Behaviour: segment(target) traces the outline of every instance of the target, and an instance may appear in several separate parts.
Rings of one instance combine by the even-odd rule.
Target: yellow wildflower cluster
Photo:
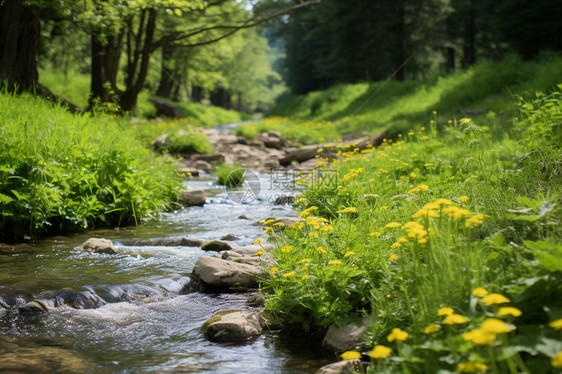
[[[426,185],[420,185],[416,187],[415,188],[408,191],[407,194],[410,194],[427,190],[430,188]]]
[[[355,213],[357,212],[357,208],[353,207],[348,207],[341,210],[336,211],[336,213],[342,213],[340,214],[351,213]]]
[[[304,210],[303,210],[299,216],[301,218],[305,218],[310,215],[313,211],[318,210],[318,207],[314,206],[312,206],[308,208]]]
[[[423,244],[427,243],[428,231],[425,230],[423,226],[416,222],[411,222],[406,223],[402,227],[402,229],[406,230],[408,237],[410,237],[416,239],[418,243]]]

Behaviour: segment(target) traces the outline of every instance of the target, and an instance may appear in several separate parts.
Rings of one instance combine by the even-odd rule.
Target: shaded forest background
[[[421,79],[467,67],[484,60],[501,59],[513,53],[531,59],[558,52],[562,47],[562,2],[554,0],[533,1],[525,0],[316,0],[307,2],[294,0],[265,0],[257,1],[219,0],[206,2],[198,0],[96,0],[80,1],[26,0],[2,0],[0,4],[0,77],[9,87],[51,95],[48,88],[64,79],[69,100],[82,107],[102,107],[117,112],[133,111],[141,99],[154,95],[173,100],[190,100],[247,111],[268,108],[284,92],[299,94],[329,87],[335,84],[368,81]]]

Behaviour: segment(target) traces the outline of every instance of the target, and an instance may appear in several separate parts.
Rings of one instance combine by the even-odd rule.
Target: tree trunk
[[[172,98],[172,92],[175,86],[174,72],[171,66],[173,54],[174,49],[167,47],[163,47],[162,50],[161,73],[160,82],[156,94],[161,97],[168,98]]]
[[[204,91],[203,87],[194,85],[192,87],[192,91],[191,95],[192,101],[197,102],[201,102],[204,96]]]
[[[93,100],[97,99],[105,103],[112,102],[119,93],[117,86],[117,75],[119,71],[120,58],[122,47],[122,34],[107,37],[107,43],[105,44],[100,41],[98,35],[93,33],[91,37],[91,88],[90,105],[93,105]]]
[[[41,28],[39,18],[32,7],[22,5],[22,0],[5,0],[0,7],[0,81],[6,81],[8,90],[13,91],[29,91],[33,92],[38,82],[38,76],[36,58],[36,48],[40,35]]]
[[[394,66],[396,68],[400,67],[400,69],[396,71],[395,79],[402,81],[405,79],[405,73],[403,64],[406,60],[405,42],[406,38],[405,11],[405,0],[397,0],[395,4],[396,6],[396,23],[394,29],[394,34],[393,36],[395,40]]]
[[[468,16],[466,20],[465,28],[464,43],[464,56],[463,63],[465,67],[473,65],[476,61],[476,48],[475,43],[476,35],[475,37],[476,29],[476,14],[473,3],[471,0],[469,3],[470,8],[468,12]]]

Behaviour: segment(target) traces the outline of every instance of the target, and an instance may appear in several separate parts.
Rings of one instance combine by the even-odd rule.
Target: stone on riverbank
[[[324,366],[314,373],[316,374],[346,374],[365,373],[365,369],[364,369],[363,365],[359,359],[354,359],[348,360],[338,362]]]
[[[48,307],[42,302],[38,300],[35,300],[28,302],[19,308],[19,310],[20,314],[29,315],[34,315],[41,314],[48,311]]]
[[[369,318],[365,317],[363,320],[362,326],[358,326],[354,324],[349,324],[341,326],[333,325],[330,326],[322,343],[323,347],[333,351],[345,351],[357,349],[362,344],[362,335],[367,329],[370,322]]]
[[[263,332],[263,319],[258,312],[231,311],[227,313],[218,313],[203,325],[205,335],[210,341],[217,342],[236,342],[249,340],[258,336]]]
[[[229,241],[221,240],[213,240],[209,242],[208,242],[201,246],[201,249],[205,251],[212,251],[216,252],[234,250],[240,248],[234,243]]]
[[[257,288],[261,279],[269,278],[269,273],[261,266],[252,265],[225,260],[220,258],[203,256],[199,258],[192,271],[190,286],[193,289],[203,292],[229,292],[244,291],[253,288]]]
[[[134,244],[138,245],[161,246],[189,247],[200,247],[205,244],[206,240],[198,238],[186,237],[173,237],[169,238],[154,238],[150,239],[142,240]]]
[[[191,191],[185,191],[181,192],[178,196],[178,202],[186,206],[203,206],[206,201],[206,193],[202,190],[195,190]]]
[[[117,253],[113,244],[111,240],[99,238],[91,238],[82,244],[81,249],[88,252],[107,254],[115,254]]]

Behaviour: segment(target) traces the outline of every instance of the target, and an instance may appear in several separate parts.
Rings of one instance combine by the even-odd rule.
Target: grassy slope
[[[539,62],[524,62],[514,57],[498,63],[486,63],[480,64],[466,71],[461,71],[424,81],[396,81],[337,85],[327,90],[314,92],[300,96],[292,96],[270,111],[267,115],[296,118],[312,122],[327,121],[335,122],[338,134],[334,133],[331,140],[341,134],[349,132],[366,132],[376,135],[385,130],[390,131],[391,135],[408,129],[413,124],[422,124],[433,111],[437,111],[436,119],[438,123],[451,119],[464,117],[458,110],[487,109],[487,113],[479,117],[480,123],[486,125],[499,122],[513,114],[512,94],[523,94],[527,92],[541,91],[546,92],[562,80],[562,58],[555,57]],[[287,128],[287,125],[277,126],[269,125],[281,130]]]
[[[47,87],[56,94],[83,108],[88,107],[88,98],[90,86],[90,79],[89,75],[85,74],[72,73],[66,76],[61,73],[57,73],[47,70],[39,72],[40,83]],[[226,123],[238,122],[247,119],[247,115],[243,113],[214,106],[196,103],[182,102],[178,103],[174,102],[174,104],[179,105],[183,114],[195,125],[203,126],[207,127],[216,126]],[[151,96],[149,92],[145,90],[140,94],[134,116],[146,118],[155,116],[156,111],[152,103],[148,102]]]
[[[8,94],[0,94],[0,116],[2,123],[0,141],[0,204],[3,214],[0,223],[0,240],[21,240],[24,235],[31,236],[98,226],[114,226],[131,224],[166,208],[175,196],[175,190],[179,187],[174,164],[161,159],[157,160],[135,135],[130,126],[125,120],[104,115],[93,117],[88,115],[76,116],[39,99],[24,95],[16,97]]]
[[[337,170],[338,178],[303,180],[309,187],[299,203],[307,222],[284,231],[273,224],[267,231],[277,243],[275,252],[278,262],[267,285],[267,308],[287,316],[301,328],[324,332],[327,325],[358,321],[364,313],[372,318],[361,352],[376,357],[373,346],[382,344],[393,349],[390,359],[373,359],[368,373],[462,371],[467,361],[477,362],[496,372],[528,371],[547,374],[562,357],[562,343],[557,329],[562,328],[562,234],[559,223],[562,215],[561,182],[562,86],[550,96],[533,94],[562,81],[559,58],[542,64],[508,61],[498,65],[484,64],[469,71],[427,82],[388,83],[387,97],[374,99],[361,117],[348,123],[361,124],[376,132],[391,125],[401,135],[377,149],[358,153],[352,149],[341,149],[337,160],[318,159]],[[321,115],[313,117],[305,100],[330,97],[339,102],[357,103],[367,89],[366,85],[347,85],[316,93],[292,102],[298,117],[335,119],[343,113],[340,107],[322,106]],[[458,108],[493,108],[495,114],[436,126],[456,114]],[[478,286],[507,296],[512,302],[496,305],[471,293]],[[501,321],[492,322],[511,334],[489,331],[483,321],[494,316]],[[508,85],[513,93],[528,91],[526,100],[510,96],[491,99],[490,94],[507,94]],[[523,315],[495,315],[505,305],[519,309]],[[388,340],[401,334],[390,334],[397,327],[409,333],[404,343]],[[349,100],[333,94],[347,90],[357,94]],[[451,312],[442,307],[451,307],[455,318],[437,314]],[[289,112],[290,103],[277,110]]]

